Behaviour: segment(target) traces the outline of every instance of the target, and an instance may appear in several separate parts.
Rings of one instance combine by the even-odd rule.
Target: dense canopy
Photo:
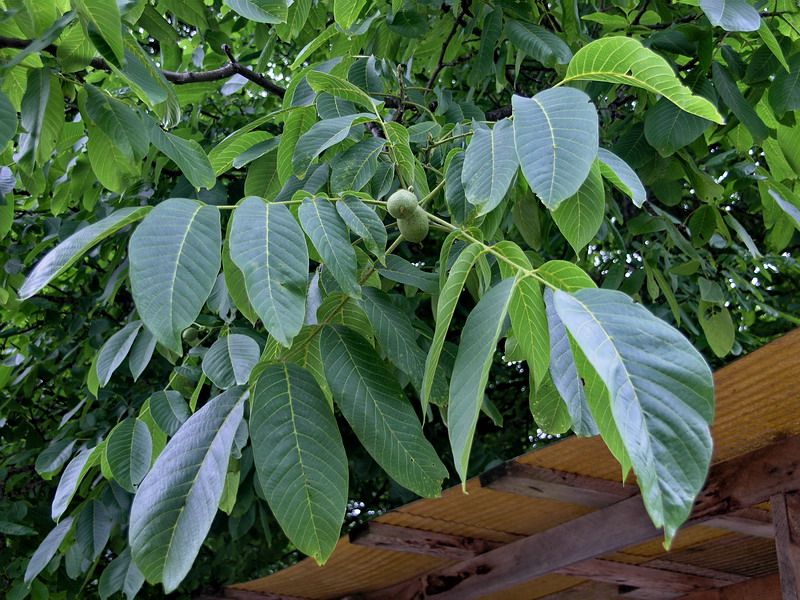
[[[626,472],[635,472],[647,510],[669,543],[686,518],[708,472],[714,405],[711,369],[800,324],[800,270],[794,258],[800,243],[800,11],[794,2],[615,0],[564,2],[493,0],[0,0],[0,345],[0,582],[11,598],[160,597],[172,591],[184,596],[268,573],[307,554],[324,563],[344,528],[388,507],[439,491],[558,434],[601,435]]]

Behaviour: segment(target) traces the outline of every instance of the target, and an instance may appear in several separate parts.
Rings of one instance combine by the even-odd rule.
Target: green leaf
[[[85,104],[86,114],[98,126],[129,161],[139,161],[147,154],[150,146],[147,134],[142,130],[143,126],[140,116],[124,103],[109,97],[105,93],[86,83],[83,88],[86,92],[86,100]]]
[[[350,241],[350,237],[347,227],[331,201],[326,198],[305,198],[299,208],[298,215],[301,226],[310,239],[325,265],[330,271],[344,292],[353,297],[360,297],[360,287],[356,278],[357,264],[355,251]]]
[[[95,26],[102,39],[114,55],[110,57],[104,54],[106,58],[116,59],[116,64],[121,65],[124,60],[124,47],[122,33],[122,24],[117,0],[75,0],[75,5],[82,16],[90,23]]]
[[[593,239],[602,224],[605,208],[605,193],[600,169],[597,162],[592,167],[588,176],[575,195],[563,200],[551,214],[557,226],[577,254]]]
[[[698,319],[709,346],[716,356],[723,357],[727,355],[731,350],[735,342],[735,334],[736,330],[729,310],[725,307],[721,307],[701,300],[699,304],[698,313]]]
[[[761,19],[757,10],[746,0],[699,0],[700,7],[708,18],[712,25],[721,27],[727,31],[746,32],[758,30],[761,24]]]
[[[423,38],[429,29],[428,21],[425,16],[414,10],[401,10],[391,15],[391,19],[387,19],[387,24],[391,32],[407,38]]]
[[[246,286],[243,273],[236,265],[233,261],[230,254],[230,234],[233,222],[232,217],[228,222],[226,236],[222,251],[222,268],[226,286],[230,295],[234,302],[238,311],[253,325],[258,319],[258,316],[250,303],[247,293]]]
[[[325,150],[346,138],[357,121],[362,122],[374,117],[365,113],[356,113],[356,114],[320,121],[316,123],[298,139],[292,161],[294,174],[301,178],[305,176],[313,160]]]
[[[108,382],[115,371],[128,355],[129,352],[142,325],[141,321],[135,321],[128,324],[109,338],[98,353],[96,364],[98,378],[101,386],[105,386]]]
[[[793,198],[787,194],[785,198],[775,190],[770,189],[769,194],[775,201],[785,214],[789,216],[793,222],[795,227],[800,231],[800,206],[797,205],[796,202],[792,202]]]
[[[22,128],[26,133],[20,135],[18,139],[18,151],[14,159],[28,172],[32,172],[34,164],[42,164],[49,160],[58,141],[64,124],[64,100],[62,91],[58,80],[52,76],[48,68],[33,69],[28,72],[26,88],[21,100],[20,121]]]
[[[147,425],[141,420],[134,418],[128,418],[117,425],[109,435],[105,446],[104,457],[113,479],[122,487],[130,492],[134,492],[150,468],[152,453],[152,439]]]
[[[157,343],[156,338],[145,328],[141,328],[130,350],[128,361],[128,367],[135,382],[150,362]]]
[[[131,506],[129,538],[133,559],[149,583],[162,582],[166,594],[175,590],[188,572],[212,524],[222,493],[232,444],[243,415],[243,400],[246,394],[246,388],[232,388],[214,398],[188,419],[168,443],[139,487]]]
[[[796,53],[788,59],[790,70],[787,72],[781,70],[769,84],[769,102],[779,116],[788,111],[800,110],[800,53]]]
[[[63,72],[74,72],[84,70],[90,63],[96,52],[94,47],[86,36],[81,25],[76,23],[68,28],[64,34],[60,38],[56,55],[58,59],[59,65]]]
[[[133,298],[140,316],[151,333],[163,344],[175,352],[181,353],[180,333],[197,318],[211,291],[220,268],[221,253],[220,214],[216,207],[201,204],[191,199],[172,198],[157,205],[132,235],[129,246],[130,274]]]
[[[133,600],[144,582],[144,577],[136,565],[132,560],[130,547],[126,547],[115,559],[110,562],[101,575],[98,582],[98,590],[101,600],[105,600],[117,592],[122,591],[126,596],[127,600]]]
[[[279,145],[281,140],[281,136],[271,137],[250,147],[234,158],[232,165],[235,168],[240,168],[253,161],[264,156],[276,149]]]
[[[628,85],[641,88],[664,97],[685,111],[723,125],[724,120],[711,102],[701,96],[693,95],[689,89],[683,85],[667,61],[635,39],[627,37],[610,37],[593,41],[579,50],[570,62],[564,82],[586,79]]]
[[[377,170],[377,159],[385,144],[384,140],[372,137],[359,142],[344,152],[336,156],[331,163],[331,190],[335,195],[348,191],[359,191],[368,183]]]
[[[426,358],[422,391],[420,395],[422,402],[423,416],[426,412],[427,406],[430,401],[436,372],[447,333],[458,303],[461,292],[466,283],[467,278],[473,266],[483,252],[483,246],[477,243],[473,243],[462,250],[456,259],[444,284],[441,289],[437,306],[436,319],[436,325],[433,338]],[[439,267],[444,271],[447,265],[443,264]]]
[[[288,538],[299,550],[312,557],[320,564],[324,564],[337,544],[348,498],[348,467],[344,447],[334,415],[319,385],[308,371],[292,363],[279,363],[270,366],[259,376],[251,401],[250,430],[253,443],[253,456],[259,480],[271,509]]]
[[[622,192],[631,198],[635,206],[640,208],[646,200],[646,191],[639,178],[627,163],[616,155],[608,150],[599,147],[598,152],[599,165],[602,176]]]
[[[550,69],[557,64],[568,64],[573,55],[569,47],[556,35],[544,28],[526,21],[510,19],[506,21],[506,31],[509,40],[514,47],[521,50]]]
[[[312,53],[329,39],[340,32],[339,31],[334,24],[332,24],[314,38],[300,50],[292,64],[289,66],[290,70],[294,70],[304,62]]]
[[[0,92],[0,149],[5,149],[8,144],[13,138],[17,131],[18,121],[16,110],[6,94]]]
[[[334,96],[348,100],[364,107],[378,115],[377,108],[383,105],[374,99],[365,92],[353,84],[346,80],[331,74],[320,71],[310,71],[306,76],[307,82],[314,91],[321,92],[326,92]]]
[[[550,345],[546,311],[541,286],[538,281],[530,277],[522,277],[518,280],[509,305],[509,314],[515,337],[532,374],[532,381],[539,386],[548,372],[550,361],[549,349]],[[529,260],[520,247],[511,242],[501,241],[493,247],[500,252],[515,264],[525,270],[533,270]],[[506,263],[500,262],[501,277],[506,278],[516,275],[518,271]]]
[[[392,281],[416,287],[424,292],[433,294],[438,293],[438,277],[432,273],[423,271],[406,260],[393,254],[386,255],[386,266],[377,268],[380,275]]]
[[[567,405],[562,398],[549,374],[537,386],[531,375],[530,384],[529,407],[535,423],[543,432],[554,435],[567,432],[573,424]]]
[[[91,500],[82,510],[76,523],[76,542],[86,560],[93,561],[100,555],[108,542],[113,525],[103,503],[99,500]]]
[[[336,209],[340,216],[351,231],[362,239],[367,249],[380,259],[383,260],[385,253],[387,238],[386,230],[381,220],[373,209],[356,197],[348,195],[342,201],[336,201]]]
[[[682,110],[676,105],[662,97],[653,107],[648,110],[645,119],[645,136],[649,144],[658,150],[662,156],[669,156],[697,139],[710,124],[710,122]]]
[[[61,477],[53,499],[51,510],[51,517],[54,521],[58,521],[68,507],[70,502],[88,471],[99,462],[101,456],[104,451],[105,443],[101,443],[90,450],[86,449],[82,451],[72,459],[65,469]]]
[[[76,439],[62,438],[51,443],[44,451],[40,453],[35,462],[35,470],[45,479],[49,480],[64,464],[70,458]]]
[[[778,41],[768,25],[768,21],[762,19],[758,32],[758,33],[765,45],[778,60],[787,73],[790,71],[790,67],[780,46]]]
[[[712,206],[708,205],[701,205],[692,215],[688,222],[688,226],[691,233],[692,243],[695,249],[706,245],[716,231],[717,210]]]
[[[447,157],[445,167],[445,201],[454,223],[463,223],[471,217],[474,211],[474,206],[467,202],[462,178],[464,161],[466,154],[461,148],[451,150]]]
[[[710,370],[702,357],[680,333],[620,292],[600,289],[585,289],[570,294],[559,291],[554,292],[554,304],[559,316],[610,392],[612,412],[633,465],[646,507],[655,525],[664,528],[667,545],[690,513],[696,496],[705,481],[711,457],[712,444],[708,426],[714,415],[713,379]]]
[[[70,516],[61,521],[56,527],[51,530],[33,554],[30,559],[26,568],[24,579],[25,583],[29,585],[36,577],[49,563],[55,555],[59,547],[71,530],[74,517]]]
[[[243,273],[247,294],[253,307],[269,333],[282,344],[288,346],[303,325],[305,314],[305,303],[308,280],[308,254],[303,232],[286,206],[281,204],[268,204],[259,198],[248,197],[234,211],[230,237],[231,259]]]
[[[251,131],[240,136],[228,143],[220,143],[211,150],[207,156],[216,177],[227,171],[233,166],[238,157],[253,147],[261,143],[269,143],[275,147],[279,141],[273,137],[270,133],[263,131]]]
[[[576,435],[586,437],[597,435],[598,431],[598,426],[590,410],[586,395],[585,385],[578,371],[576,354],[573,349],[565,326],[555,309],[552,291],[547,289],[544,295],[546,302],[546,314],[549,332],[550,348],[550,374],[552,382],[565,403],[572,422],[572,428]]]
[[[342,29],[346,31],[354,24],[367,0],[334,0],[333,5],[333,12],[335,21],[339,24]]]
[[[584,92],[571,88],[555,88],[543,91],[528,99],[516,95],[512,97],[515,146],[521,168],[531,188],[548,208],[553,209],[563,200],[575,194],[588,175],[598,151],[598,119],[594,107]]]
[[[62,274],[71,266],[87,251],[94,245],[124,227],[141,219],[150,212],[151,206],[133,207],[119,209],[107,217],[74,233],[50,252],[35,266],[18,292],[20,299],[25,299],[31,297],[45,287],[48,283]]]
[[[250,373],[260,357],[260,349],[258,343],[249,336],[241,334],[230,334],[217,340],[203,357],[202,366],[203,371],[218,388],[225,389],[238,385],[245,385],[249,382]]]
[[[448,473],[430,443],[425,439],[418,419],[395,378],[390,374],[372,346],[362,337],[348,328],[335,325],[324,327],[321,333],[320,348],[326,376],[336,403],[363,445],[380,466],[401,485],[424,497],[440,496],[442,482]]]
[[[288,8],[286,0],[223,0],[224,4],[228,6],[242,16],[252,21],[260,23],[277,24],[286,22],[288,15]]]
[[[491,366],[499,339],[504,332],[507,312],[516,282],[515,278],[508,278],[491,288],[470,313],[464,326],[452,374],[448,410],[448,427],[451,446],[457,471],[465,486],[468,475],[469,456]]]
[[[514,148],[514,130],[510,120],[504,119],[495,124],[492,129],[476,128],[465,154],[461,177],[467,201],[477,208],[477,216],[487,214],[499,205],[505,198],[519,164]]]
[[[770,135],[769,129],[753,108],[744,97],[731,73],[723,66],[715,61],[712,65],[713,80],[716,89],[723,101],[740,121],[748,130],[752,136],[755,144],[759,144]]]
[[[179,429],[188,419],[192,415],[189,407],[180,392],[170,390],[156,392],[150,397],[149,402],[150,413],[155,424],[168,436],[174,436]]]
[[[200,145],[196,141],[183,139],[162,130],[153,119],[146,118],[145,123],[152,143],[162,152],[175,162],[184,175],[195,188],[213,188],[216,183],[215,172],[208,158]]]
[[[281,184],[285,183],[293,173],[292,161],[299,138],[307,132],[316,123],[316,112],[313,106],[298,107],[288,114],[285,120],[277,154],[277,169]]]
[[[125,193],[127,189],[141,178],[141,165],[136,162],[132,162],[106,134],[96,126],[88,125],[87,153],[93,171],[97,179],[103,186],[116,193],[121,195]]]

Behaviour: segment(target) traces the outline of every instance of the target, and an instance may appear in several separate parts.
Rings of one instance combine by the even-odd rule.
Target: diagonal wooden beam
[[[524,464],[514,461],[508,461],[480,475],[481,486],[493,490],[586,506],[605,507],[637,494],[639,489],[634,485],[624,486],[617,482]]]
[[[527,582],[537,577],[658,537],[660,533],[653,526],[639,496],[635,496],[533,535],[432,573],[422,575],[383,590],[361,594],[367,600],[400,600],[404,599],[469,600]],[[800,490],[800,436],[793,436],[782,441],[716,465],[712,468],[706,485],[698,497],[688,525],[695,525],[715,517],[762,503],[774,495]]]
[[[772,517],[768,511],[755,508],[748,508],[705,521],[704,526],[720,529],[757,537],[774,538],[775,532]]]
[[[457,560],[465,560],[499,547],[501,543],[444,533],[434,532],[399,526],[373,521],[369,521],[353,530],[349,536],[351,543],[359,545],[403,552],[407,552]]]
[[[771,499],[772,511],[775,527],[775,538],[783,600],[800,600],[800,492],[775,494]]]

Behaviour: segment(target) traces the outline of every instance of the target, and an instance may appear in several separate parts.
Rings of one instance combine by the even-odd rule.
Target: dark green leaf
[[[141,420],[134,418],[129,418],[117,425],[112,431],[107,440],[104,455],[104,459],[113,478],[122,487],[128,491],[133,492],[145,476],[150,468],[152,453],[152,439],[147,425]]]
[[[258,343],[250,336],[239,334],[230,334],[217,340],[203,357],[202,366],[203,371],[214,384],[221,389],[225,389],[238,385],[247,385],[250,373],[260,357],[260,349]]]

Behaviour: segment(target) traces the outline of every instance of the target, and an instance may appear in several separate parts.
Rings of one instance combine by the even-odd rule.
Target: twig
[[[452,28],[444,43],[436,66],[426,85],[427,88],[432,88],[439,74],[446,65],[444,61],[445,55],[449,45],[463,21],[463,18],[466,13],[466,9],[462,9],[456,17]]]

